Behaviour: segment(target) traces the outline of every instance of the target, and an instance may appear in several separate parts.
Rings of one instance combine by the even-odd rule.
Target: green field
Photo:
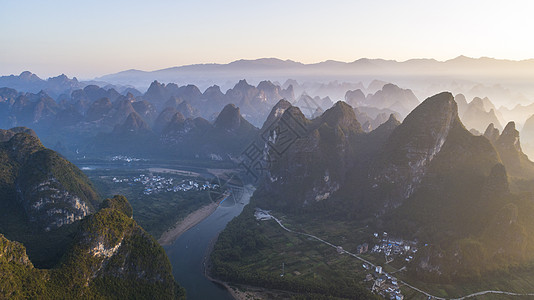
[[[370,272],[363,269],[361,261],[345,254],[340,254],[333,248],[311,238],[284,231],[274,220],[264,221],[257,221],[253,215],[254,209],[250,204],[240,216],[230,223],[221,235],[212,255],[213,268],[212,273],[220,278],[234,283],[293,291],[297,291],[308,284],[323,286],[329,295],[338,288],[340,298],[352,298],[351,294],[343,294],[344,288],[349,287],[356,289],[360,287],[370,289],[372,282],[364,282],[365,275]],[[425,283],[415,279],[403,271],[394,273],[397,278],[438,297],[455,298],[486,290],[499,290],[518,293],[534,293],[534,266],[523,267],[485,276],[481,280],[448,284]],[[359,227],[357,222],[320,219],[308,216],[305,218],[293,215],[285,215],[273,212],[287,228],[317,236],[350,252],[355,253],[357,245],[367,242],[372,246],[375,241],[370,230],[364,227]],[[363,258],[383,267],[386,272],[393,272],[405,266],[405,262],[399,259],[385,265],[384,255],[364,254]],[[423,294],[401,285],[401,290],[406,299],[428,299]],[[528,299],[525,297],[487,294],[469,299]],[[284,277],[280,276],[284,264]],[[323,291],[314,291],[320,294]]]

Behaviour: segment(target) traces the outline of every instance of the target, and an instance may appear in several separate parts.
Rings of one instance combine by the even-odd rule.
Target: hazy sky
[[[327,60],[352,61],[362,57],[404,60],[412,58],[433,58],[444,60],[463,55],[474,57],[484,56],[520,60],[534,57],[534,39],[531,34],[534,27],[534,1],[393,1],[347,1],[341,0],[319,1],[282,0],[170,1],[129,1],[0,0],[0,75],[17,74],[28,69],[43,78],[63,73],[80,78],[89,78],[128,69],[152,70],[181,65],[200,63],[225,63],[242,58],[247,59],[274,57],[309,63]]]

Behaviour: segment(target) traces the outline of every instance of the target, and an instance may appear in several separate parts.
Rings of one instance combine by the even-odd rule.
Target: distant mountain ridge
[[[233,77],[233,73],[239,73],[240,77],[253,78],[268,78],[283,74],[287,78],[316,78],[320,75],[367,75],[410,74],[410,76],[430,74],[445,75],[462,75],[462,77],[479,72],[485,72],[489,74],[530,75],[534,74],[534,59],[530,59],[518,61],[485,57],[477,58],[472,58],[464,56],[460,56],[442,62],[434,59],[411,59],[404,61],[362,58],[351,62],[344,62],[329,60],[317,63],[306,64],[289,60],[283,60],[275,58],[263,58],[248,60],[239,60],[224,64],[213,63],[209,64],[196,64],[173,67],[152,71],[129,70],[102,76],[96,79],[116,84],[132,84],[136,82],[144,86],[155,79],[164,82],[182,82],[186,77],[195,78],[202,74],[205,80],[226,77]]]

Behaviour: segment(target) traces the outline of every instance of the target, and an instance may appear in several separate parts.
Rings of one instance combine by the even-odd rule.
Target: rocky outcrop
[[[491,142],[494,143],[496,142],[500,135],[500,133],[499,129],[495,128],[494,124],[492,123],[490,123],[486,129],[483,135]]]
[[[276,195],[286,195],[281,197],[275,196],[276,202],[271,204],[277,207],[292,210],[299,210],[318,202],[327,200],[340,188],[344,181],[347,173],[354,164],[354,155],[356,139],[363,133],[352,108],[344,102],[340,101],[317,118],[311,121],[307,119],[297,107],[291,106],[285,109],[281,117],[274,122],[267,130],[262,132],[264,143],[262,149],[264,149],[263,156],[269,163],[268,172],[264,176],[262,189]],[[271,115],[277,115],[274,108]],[[278,128],[285,134],[279,134]]]
[[[523,152],[521,146],[519,132],[516,130],[514,122],[509,122],[496,141],[493,142],[508,172],[513,176],[528,178],[534,178],[534,165]]]
[[[353,107],[356,107],[361,105],[364,104],[365,100],[365,96],[363,92],[359,89],[355,90],[350,90],[346,92],[345,97],[345,102],[346,102]]]
[[[233,132],[244,131],[254,128],[251,124],[241,116],[239,108],[232,104],[227,104],[219,114],[213,125],[217,129],[228,132]]]
[[[262,132],[267,129],[268,125],[269,126],[280,119],[283,114],[288,108],[292,106],[290,102],[289,102],[284,99],[279,100],[276,105],[272,108],[261,129]]]
[[[85,175],[76,167],[52,151],[43,147],[38,138],[24,133],[25,129],[15,129],[21,133],[16,133],[9,141],[0,143],[0,153],[9,159],[2,161],[2,168],[5,178],[12,178],[12,181],[4,183],[8,191],[12,190],[17,199],[1,199],[7,202],[18,200],[22,205],[29,222],[41,230],[49,231],[82,219],[94,211],[94,206],[99,199]]]
[[[184,299],[184,290],[176,284],[172,275],[170,263],[162,247],[131,218],[126,213],[131,211],[131,207],[125,198],[120,195],[110,199],[106,199],[106,204],[96,213],[82,220],[73,242],[60,264],[52,269],[39,270],[34,268],[25,253],[24,246],[8,240],[0,233],[0,298],[9,298],[13,295],[42,298],[52,295],[59,298],[90,298],[107,299],[119,296],[129,298]]]
[[[485,130],[490,123],[494,124],[494,128],[501,129],[502,127],[493,108],[486,109],[483,99],[476,97],[469,103],[465,113],[461,117],[462,122],[465,124],[466,128],[471,129],[473,128],[481,132]]]
[[[387,185],[391,191],[384,203],[385,207],[397,207],[406,199],[411,196],[418,187],[426,173],[431,162],[440,151],[446,140],[452,127],[459,122],[456,102],[450,93],[442,93],[427,99],[409,114],[401,125],[396,128],[389,138],[380,157],[376,161],[374,166],[371,170],[370,176],[372,189],[382,189]]]
[[[117,125],[115,127],[113,133],[118,135],[123,134],[145,134],[150,132],[150,128],[147,123],[143,120],[141,116],[135,112],[131,112],[123,124]]]
[[[367,97],[365,101],[366,106],[371,106],[379,108],[386,108],[390,109],[399,113],[403,116],[407,115],[412,109],[419,105],[419,101],[412,91],[408,89],[403,89],[393,84],[388,83],[383,86],[381,90],[378,91],[374,94]]]

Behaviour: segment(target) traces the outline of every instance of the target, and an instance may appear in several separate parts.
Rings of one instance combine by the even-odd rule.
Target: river
[[[204,276],[204,270],[203,263],[209,247],[212,242],[222,230],[226,227],[227,223],[242,212],[244,206],[248,204],[253,191],[251,185],[244,188],[233,188],[232,190],[235,196],[226,200],[207,218],[184,233],[172,244],[164,248],[169,258],[173,268],[173,274],[177,282],[185,288],[187,292],[187,299],[233,299],[229,292],[222,286],[211,281]]]

